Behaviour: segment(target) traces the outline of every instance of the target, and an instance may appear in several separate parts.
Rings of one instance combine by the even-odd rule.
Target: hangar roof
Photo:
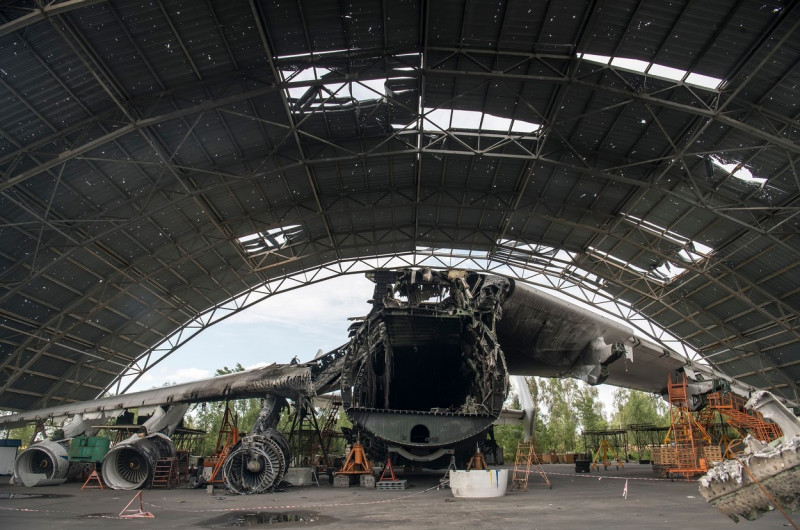
[[[666,330],[713,366],[741,381],[797,401],[800,376],[799,158],[800,9],[796,1],[686,0],[436,1],[222,0],[10,0],[0,10],[0,409],[28,409],[95,397],[110,389],[122,389],[120,374],[140,374],[198,330],[273,293],[334,275],[399,263],[471,266],[504,273],[613,304]]]

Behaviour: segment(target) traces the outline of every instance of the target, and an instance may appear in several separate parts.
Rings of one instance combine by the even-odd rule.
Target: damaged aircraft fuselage
[[[369,313],[351,324],[349,342],[306,363],[276,365],[180,385],[0,417],[0,427],[80,414],[113,416],[126,409],[249,397],[308,398],[340,390],[344,410],[354,426],[353,432],[376,458],[382,458],[388,450],[408,461],[446,463],[450,453],[470,454],[479,440],[500,415],[509,384],[509,374],[578,378],[593,384],[606,382],[652,392],[664,392],[666,374],[684,365],[686,361],[636,338],[632,328],[508,278],[454,269],[438,271],[424,268],[399,270],[378,269],[367,274],[376,283]],[[250,435],[255,439],[276,426],[266,422]],[[276,448],[274,461],[281,460]]]
[[[371,277],[376,283],[372,311],[354,330],[344,358],[340,387],[344,409],[361,436],[378,440],[409,459],[429,461],[447,454],[447,448],[465,444],[488,429],[498,417],[508,390],[509,378],[504,355],[496,337],[496,325],[501,315],[501,305],[513,287],[509,280],[457,271],[438,272],[423,270],[402,272],[376,271]]]

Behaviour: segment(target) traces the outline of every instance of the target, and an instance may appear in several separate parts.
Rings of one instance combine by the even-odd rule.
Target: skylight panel
[[[423,131],[438,132],[444,130],[466,130],[507,133],[511,132],[525,134],[530,134],[540,129],[541,125],[521,120],[514,120],[476,111],[424,108]],[[396,129],[415,129],[416,121],[406,124],[391,124]]]
[[[621,215],[624,220],[636,226],[640,229],[650,233],[679,247],[679,249],[673,253],[669,259],[663,259],[646,272],[647,276],[662,281],[670,281],[686,271],[686,267],[680,267],[681,262],[687,265],[696,265],[707,259],[713,251],[711,247],[684,237],[677,233],[660,226],[647,220],[640,219],[628,214],[622,213]]]
[[[657,64],[652,64],[648,71],[649,74],[654,76],[663,78],[674,81],[679,81],[683,80],[687,73],[686,71]]]
[[[693,72],[687,71],[637,59],[620,57],[614,57],[583,53],[579,53],[578,57],[583,60],[599,64],[610,65],[620,69],[679,82],[683,81],[687,84],[716,91],[724,81],[722,79]]]
[[[329,82],[325,77],[332,73],[332,69],[311,67],[296,71],[282,71],[282,75],[286,82],[291,84],[306,81],[323,81],[316,85],[324,90],[313,105],[317,106],[323,104],[323,100],[332,95],[338,98],[345,98],[349,97],[359,102],[374,100],[378,100],[385,96],[385,85],[389,78],[382,78],[342,83],[340,76],[332,76]],[[307,99],[310,92],[316,90],[313,86],[288,86],[287,91],[289,98],[297,100]]]
[[[731,163],[722,161],[719,157],[711,156],[710,159],[714,165],[726,171],[731,176],[749,184],[763,187],[768,179],[754,176],[751,171],[740,162],[733,162]]]
[[[645,61],[635,59],[625,58],[616,57],[611,59],[611,65],[631,70],[642,73],[646,73],[651,64]]]
[[[360,101],[375,99],[379,99],[385,95],[385,91],[384,87],[387,79],[373,79],[351,83],[351,91],[354,98]]]
[[[527,122],[520,120],[514,120],[511,130],[513,132],[525,134],[530,134],[538,130],[540,127],[538,124]]]
[[[481,124],[482,113],[474,111],[453,111],[451,124],[453,128],[464,129],[474,129],[476,130],[480,128]]]
[[[717,89],[722,82],[722,79],[696,73],[689,73],[686,79],[686,83],[695,85],[714,90]]]
[[[330,72],[330,70],[321,68],[312,67],[297,71],[282,71],[283,78],[289,82],[298,82],[315,80],[319,79],[324,75]],[[290,98],[300,98],[311,88],[307,86],[300,86],[298,87],[290,87],[286,90]]]
[[[648,272],[649,276],[666,281],[669,281],[677,277],[685,271],[685,268],[678,267],[672,264],[668,261],[664,260],[659,265]]]
[[[450,126],[452,114],[452,110],[446,109],[423,109],[424,116],[423,130],[446,130],[450,129]]]
[[[286,225],[288,226],[275,228],[264,231],[251,234],[237,238],[237,240],[242,246],[246,252],[250,254],[282,248],[288,243],[290,238],[298,233],[299,225]]]
[[[612,58],[609,56],[598,55],[592,54],[580,54],[580,57],[585,60],[601,64],[609,64]]]
[[[506,118],[499,117],[488,114],[484,114],[482,125],[480,129],[492,131],[507,132],[511,129],[511,120]]]

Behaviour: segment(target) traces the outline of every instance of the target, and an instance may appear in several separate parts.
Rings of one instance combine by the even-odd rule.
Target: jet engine
[[[106,455],[103,461],[102,468],[103,479],[111,488],[128,490],[137,489],[148,486],[152,479],[157,460],[163,458],[175,457],[176,453],[173,443],[168,436],[160,433],[156,433],[138,438],[133,437],[116,445]]]
[[[230,491],[240,494],[252,494],[263,493],[276,486],[282,481],[288,467],[290,459],[290,449],[287,439],[275,429],[269,428],[258,434],[251,434],[242,438],[238,444],[232,448],[225,461],[223,469],[223,479],[226,486]]]
[[[67,440],[59,441],[45,440],[32,445],[20,453],[14,464],[14,473],[26,487],[57,485],[66,481],[69,468]]]

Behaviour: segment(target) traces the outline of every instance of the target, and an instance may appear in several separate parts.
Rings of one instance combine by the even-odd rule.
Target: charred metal
[[[440,272],[422,269],[399,271],[376,270],[369,276],[376,284],[370,314],[355,326],[346,352],[341,379],[341,390],[344,409],[356,428],[386,442],[416,449],[421,456],[427,451],[467,440],[487,430],[500,414],[508,388],[508,374],[504,355],[495,335],[496,323],[501,318],[503,301],[513,288],[511,280],[454,270]]]

